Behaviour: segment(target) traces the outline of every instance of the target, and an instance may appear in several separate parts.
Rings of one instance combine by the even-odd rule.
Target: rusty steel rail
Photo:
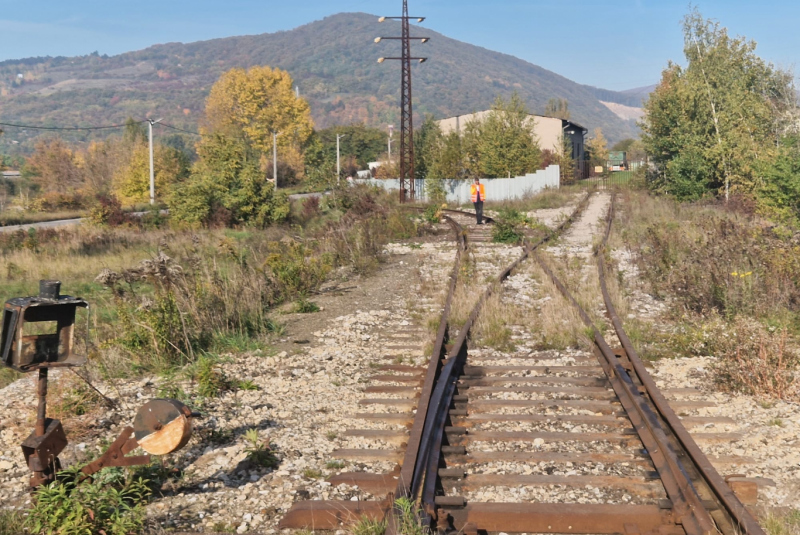
[[[534,255],[542,268],[565,298],[575,306],[582,320],[591,331],[595,347],[595,353],[615,392],[652,460],[669,498],[672,502],[673,512],[676,517],[676,522],[682,524],[687,535],[709,535],[716,530],[712,519],[703,506],[700,498],[683,468],[664,431],[658,423],[657,415],[634,384],[627,372],[588,315],[543,259],[538,255]]]
[[[419,499],[422,510],[422,524],[431,526],[435,523],[442,528],[446,528],[447,518],[438,516],[436,494],[440,463],[445,437],[445,429],[457,382],[463,371],[467,355],[467,342],[470,331],[477,319],[485,302],[520,264],[537,248],[562,232],[586,206],[590,194],[587,194],[575,210],[556,230],[549,233],[533,245],[524,247],[522,255],[500,273],[484,292],[473,308],[467,320],[460,330],[459,335],[448,354],[432,394],[424,421],[424,427],[421,433],[421,444],[414,468],[410,497]]]
[[[613,199],[603,240],[595,252],[603,297],[610,317],[625,352],[624,358],[630,363],[628,369],[611,348],[585,311],[539,254],[533,253],[534,257],[562,294],[576,309],[582,320],[591,331],[595,348],[595,355],[647,452],[655,468],[671,503],[671,521],[680,526],[687,535],[709,535],[723,528],[732,535],[742,530],[749,535],[763,535],[763,531],[702,453],[676,416],[650,377],[627,336],[611,301],[606,284],[603,255],[613,220]],[[712,488],[730,516],[732,521],[711,513],[701,494],[702,488],[690,477],[693,472],[699,473],[703,483]],[[694,466],[687,466],[682,454],[687,454]]]
[[[463,210],[457,209],[450,209],[442,208],[442,211],[472,217],[476,217],[475,213]],[[495,223],[494,218],[489,216],[483,215],[483,220],[487,223]]]
[[[728,532],[743,533],[747,535],[764,535],[764,531],[752,515],[717,471],[686,429],[656,385],[643,363],[626,332],[614,306],[607,287],[604,255],[615,215],[616,195],[614,195],[607,215],[606,228],[603,240],[595,253],[600,284],[607,313],[634,373],[661,418],[666,424],[704,483],[713,492],[715,500],[727,514],[729,518],[720,518],[715,514],[715,520],[721,524],[727,524]]]
[[[463,372],[470,329],[476,321],[485,302],[507,277],[529,256],[531,251],[555,237],[567,227],[587,205],[590,195],[587,194],[568,218],[533,245],[525,245],[521,256],[501,272],[480,297],[450,350],[446,351],[449,329],[448,319],[462,257],[467,246],[466,233],[454,219],[445,215],[444,219],[451,225],[460,244],[449,280],[448,293],[441,317],[436,339],[421,387],[420,397],[398,471],[387,474],[377,474],[357,479],[366,483],[375,482],[377,488],[386,488],[390,481],[393,488],[383,500],[351,502],[333,500],[323,501],[312,500],[295,503],[280,523],[281,528],[337,529],[341,524],[357,522],[361,518],[386,521],[388,535],[398,532],[396,502],[398,498],[405,497],[422,505],[422,521],[430,525],[448,523],[448,514],[438,515],[437,507],[445,497],[436,495],[445,438],[453,429],[446,427],[456,383]],[[469,511],[477,518],[486,518],[489,524],[497,513],[494,507],[485,508],[479,503]],[[524,507],[509,517],[518,521],[528,513]],[[473,213],[456,210],[446,210],[451,214],[474,217]],[[357,484],[356,479],[346,478],[341,481]],[[652,518],[653,512],[643,511],[645,517]]]
[[[411,496],[418,491],[418,485],[415,485],[414,472],[422,441],[423,428],[431,397],[436,381],[440,374],[443,359],[446,355],[446,345],[448,341],[449,329],[449,315],[458,280],[458,276],[463,256],[467,248],[467,243],[465,231],[455,220],[448,216],[443,216],[453,230],[458,244],[455,261],[449,277],[448,290],[444,306],[440,318],[436,337],[420,395],[420,399],[412,426],[394,496],[390,498],[393,504],[396,498]],[[394,518],[395,508],[391,507],[388,512],[387,525],[387,531],[389,535],[396,529],[397,524]]]
[[[449,316],[463,257],[468,247],[467,232],[456,220],[444,214],[443,218],[451,228],[457,245],[456,254],[449,278],[447,294],[440,318],[436,336],[420,394],[420,399],[410,432],[400,471],[397,475],[396,489],[383,500],[364,502],[330,502],[319,504],[313,501],[297,502],[281,522],[281,526],[287,528],[310,527],[320,529],[332,529],[339,524],[354,521],[363,516],[386,521],[387,531],[391,532],[396,526],[394,505],[396,497],[409,497],[411,493],[414,469],[421,442],[421,435],[429,400],[442,366],[442,361],[446,353],[449,331]],[[448,210],[452,213],[473,216],[475,215],[456,210]],[[421,211],[421,207],[407,206],[411,209]]]

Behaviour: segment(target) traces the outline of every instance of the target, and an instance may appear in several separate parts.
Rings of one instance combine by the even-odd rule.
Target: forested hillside
[[[373,126],[399,122],[399,65],[395,62],[377,63],[377,57],[399,55],[397,41],[372,42],[377,35],[399,35],[399,26],[393,23],[378,24],[377,17],[359,12],[331,16],[287,32],[226,38],[186,44],[169,43],[111,57],[94,54],[80,57],[34,58],[0,63],[0,121],[40,125],[88,125],[121,123],[128,117],[163,117],[167,123],[195,130],[209,89],[222,72],[236,66],[269,65],[287,70],[310,105],[317,128],[360,121]],[[419,27],[413,32],[433,38],[428,43],[415,45],[415,53],[429,57],[431,61],[414,67],[415,112],[440,118],[489,108],[495,97],[517,91],[533,113],[542,113],[549,98],[567,98],[573,119],[591,129],[600,126],[611,142],[634,134],[635,123],[620,119],[598,101],[603,100],[635,105],[630,96],[581,85],[521,59],[457,41]],[[0,139],[0,148],[7,151],[31,148],[31,138],[42,132],[10,129]],[[72,141],[107,136],[108,131],[70,134]]]

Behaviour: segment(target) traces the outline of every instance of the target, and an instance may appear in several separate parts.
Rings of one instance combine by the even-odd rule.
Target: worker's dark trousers
[[[478,201],[473,203],[476,211],[477,224],[481,225],[482,223],[483,225],[483,206],[484,202],[482,201]]]

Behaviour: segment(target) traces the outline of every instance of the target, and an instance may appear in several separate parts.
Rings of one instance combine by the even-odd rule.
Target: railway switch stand
[[[87,360],[86,355],[75,352],[75,325],[78,308],[89,309],[89,303],[84,299],[60,294],[61,282],[56,280],[40,280],[39,296],[17,297],[6,301],[3,313],[2,333],[0,337],[0,364],[22,373],[38,372],[37,388],[38,406],[34,430],[22,443],[23,455],[31,472],[30,485],[32,489],[55,480],[61,466],[58,456],[69,443],[61,421],[46,416],[49,369],[83,366]],[[81,470],[86,478],[107,466],[128,466],[150,463],[150,455],[125,457],[139,445],[149,453],[159,455],[171,453],[183,447],[191,436],[193,413],[179,401],[157,399],[147,403],[138,412],[134,420],[134,426],[125,428],[122,433],[102,456]]]

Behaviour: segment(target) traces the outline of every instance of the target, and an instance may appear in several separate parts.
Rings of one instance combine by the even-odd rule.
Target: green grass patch
[[[18,535],[24,532],[25,517],[22,511],[7,509],[2,509],[0,512],[0,535]]]
[[[78,483],[81,476],[78,467],[62,472],[58,482],[37,489],[33,501],[33,507],[25,523],[26,527],[33,533],[59,534],[64,533],[106,533],[110,535],[124,535],[130,533],[138,533],[144,528],[145,514],[144,507],[151,493],[146,480],[128,475],[120,468],[107,468],[96,474],[92,480]]]
[[[9,368],[4,367],[0,367],[0,389],[10,384],[18,379],[23,375]]]
[[[312,313],[320,312],[320,308],[315,302],[304,299],[299,299],[295,304],[293,308],[293,312],[303,314]]]

